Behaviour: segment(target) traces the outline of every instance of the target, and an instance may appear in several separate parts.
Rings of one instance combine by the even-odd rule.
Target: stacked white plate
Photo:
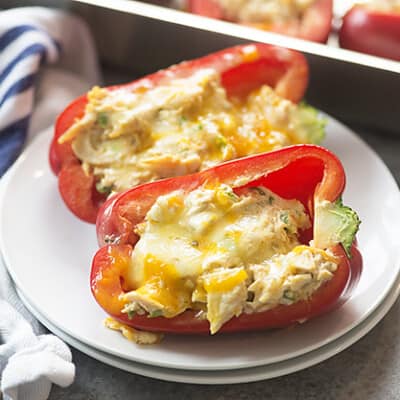
[[[51,137],[43,135],[33,142],[7,175],[7,180],[3,181],[0,208],[0,245],[5,262],[23,300],[32,313],[48,328],[74,347],[101,361],[134,373],[171,381],[214,384],[248,382],[284,375],[318,363],[345,349],[364,335],[385,315],[398,296],[400,288],[400,247],[396,241],[400,236],[400,192],[391,174],[381,160],[366,144],[347,128],[330,118],[324,145],[337,154],[343,163],[347,174],[347,186],[343,201],[356,210],[362,221],[358,242],[364,263],[360,280],[347,301],[329,314],[292,328],[264,332],[196,337],[168,336],[158,345],[143,347],[126,340],[117,332],[106,329],[103,325],[105,314],[92,298],[89,285],[91,259],[97,249],[94,226],[79,221],[65,207],[58,193],[56,177],[49,170],[47,153]]]

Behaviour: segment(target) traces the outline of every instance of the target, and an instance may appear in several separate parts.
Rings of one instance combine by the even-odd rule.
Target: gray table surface
[[[256,399],[296,399],[375,400],[400,399],[400,300],[398,300],[389,312],[377,326],[363,338],[349,348],[335,356],[317,365],[293,374],[277,378],[252,383],[228,385],[200,385],[165,382],[132,374],[101,363],[77,350],[72,349],[74,361],[76,365],[76,379],[72,386],[65,388],[53,387],[49,400],[88,400],[115,399],[168,400],[191,399],[195,400]],[[382,158],[390,169],[398,184],[400,181],[400,137],[392,137],[355,128],[357,132]]]
[[[293,374],[273,379],[253,383],[229,385],[199,385],[165,382],[132,374],[104,364],[72,348],[73,356],[76,367],[76,380],[69,388],[53,387],[49,400],[103,400],[123,399],[158,400],[203,399],[212,400],[282,399],[365,400],[383,400],[400,399],[400,300],[398,300],[382,321],[363,338],[349,348],[335,356],[317,365]],[[398,184],[400,183],[400,136],[394,137],[386,136],[376,132],[369,132],[361,128],[355,128],[365,141],[369,143],[382,158],[390,169]],[[48,4],[60,6],[68,1],[0,0],[0,7],[14,7],[18,5],[37,4]]]

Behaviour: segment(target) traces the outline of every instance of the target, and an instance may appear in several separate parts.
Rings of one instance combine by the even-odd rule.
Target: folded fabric
[[[57,63],[57,67],[65,69],[69,73],[80,77],[81,81],[87,84],[99,83],[99,74],[94,47],[89,33],[85,25],[78,19],[66,13],[48,9],[31,7],[8,10],[0,13],[0,177],[20,153],[28,135],[38,131],[32,113],[34,106],[35,88],[43,76],[45,67]],[[60,81],[53,79],[52,85],[60,85],[69,91],[69,88]],[[59,107],[56,111],[61,111],[66,102],[60,108],[61,103],[52,97],[51,101],[56,100]],[[46,122],[49,126],[49,121],[42,121],[42,129],[46,127],[43,123]]]
[[[22,148],[36,135],[46,129],[50,137],[52,131],[51,127],[57,115],[71,100],[85,92],[92,86],[100,82],[99,72],[95,51],[90,34],[82,21],[64,12],[36,7],[28,7],[0,12],[0,176],[5,172],[19,154]],[[71,361],[71,351],[58,337],[43,333],[47,332],[24,307],[17,294],[3,262],[0,257],[0,359],[1,389],[5,400],[43,400],[48,398],[52,383],[64,386],[71,384],[74,378],[75,368]],[[2,188],[8,178],[7,173],[0,182]]]

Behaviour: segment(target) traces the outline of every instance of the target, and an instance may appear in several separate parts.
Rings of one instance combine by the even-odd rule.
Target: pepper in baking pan
[[[354,5],[345,15],[339,33],[339,40],[340,46],[344,48],[400,61],[400,0],[374,0],[369,3]]]
[[[179,64],[125,85],[106,88],[95,87],[87,94],[74,101],[58,118],[50,151],[50,161],[53,171],[58,175],[60,192],[66,204],[75,215],[88,222],[95,222],[98,208],[111,193],[122,191],[142,183],[168,177],[194,173],[225,161],[298,143],[320,143],[324,133],[324,122],[311,107],[304,104],[296,104],[304,94],[308,79],[308,67],[304,56],[297,52],[264,44],[251,44],[231,48],[197,59]]]
[[[193,13],[209,17],[235,22],[262,29],[314,41],[323,43],[327,41],[331,28],[333,9],[333,0],[271,0],[267,1],[263,0],[187,0],[187,9]]]
[[[296,145],[274,151],[227,162],[198,173],[144,184],[110,198],[100,210],[97,221],[98,240],[101,246],[92,261],[91,280],[92,292],[99,305],[117,321],[141,330],[189,334],[241,331],[281,327],[309,319],[327,311],[337,304],[352,281],[356,280],[361,270],[361,258],[353,242],[360,222],[356,213],[342,204],[341,197],[345,184],[344,170],[339,160],[329,150],[313,145]]]

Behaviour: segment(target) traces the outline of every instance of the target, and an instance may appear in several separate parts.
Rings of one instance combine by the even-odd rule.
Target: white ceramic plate
[[[70,214],[59,197],[56,179],[49,170],[47,156],[50,137],[40,136],[27,150],[13,168],[3,198],[0,219],[0,236],[3,253],[10,272],[20,290],[31,304],[53,325],[80,342],[106,353],[132,361],[153,365],[179,369],[216,370],[229,370],[269,364],[299,356],[328,344],[352,329],[370,315],[388,294],[399,274],[400,248],[395,240],[400,236],[400,193],[394,180],[385,165],[371,149],[346,127],[330,119],[325,145],[336,153],[341,159],[347,172],[348,184],[345,194],[345,202],[358,211],[363,222],[358,236],[360,249],[364,258],[364,269],[359,283],[348,302],[329,314],[292,329],[236,335],[217,335],[213,337],[195,337],[169,336],[159,345],[146,347],[137,346],[126,340],[118,333],[104,328],[102,324],[105,314],[94,301],[89,291],[89,274],[91,259],[97,248],[94,226],[83,223]]]
[[[284,361],[258,367],[221,371],[181,370],[158,367],[137,363],[102,352],[75,339],[53,325],[39,313],[20,295],[28,309],[49,329],[75,348],[100,361],[120,369],[136,374],[168,381],[201,384],[224,384],[245,383],[274,378],[280,376],[289,374],[312,366],[327,359],[344,350],[364,336],[384,317],[396,300],[400,291],[400,279],[399,278],[385,299],[371,315],[349,332],[327,345],[301,356]]]

